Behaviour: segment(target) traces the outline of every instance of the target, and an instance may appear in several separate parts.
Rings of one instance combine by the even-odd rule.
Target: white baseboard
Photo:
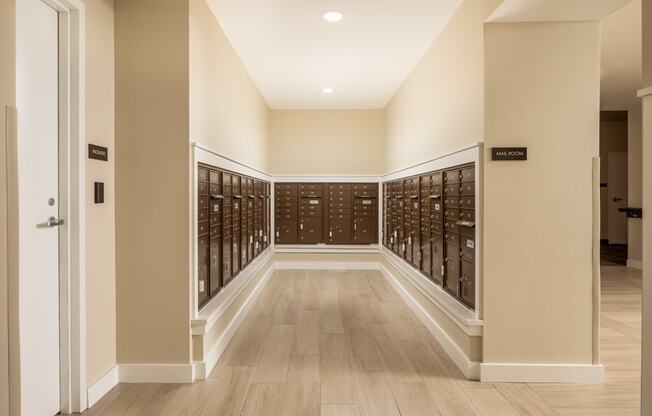
[[[390,284],[403,300],[407,304],[435,338],[457,366],[468,379],[479,379],[479,362],[471,361],[466,355],[448,335],[441,327],[404,288],[390,271],[381,264],[380,269],[383,275]]]
[[[483,363],[480,367],[480,379],[482,382],[497,383],[566,383],[589,384],[598,384],[604,382],[604,365],[567,364],[519,364]]]
[[[233,319],[229,324],[225,331],[208,353],[204,355],[204,361],[193,363],[195,380],[205,380],[211,372],[242,322],[265,287],[275,270],[275,266],[271,266],[258,283],[256,287],[238,311]]]
[[[379,270],[379,262],[275,262],[275,268],[278,270]]]
[[[105,375],[101,377],[90,386],[87,390],[87,394],[88,406],[89,408],[99,401],[103,397],[117,385],[119,381],[119,371],[117,366],[113,366]]]
[[[193,364],[119,364],[119,383],[193,383]]]
[[[627,262],[627,267],[635,269],[642,270],[642,261],[628,259]]]

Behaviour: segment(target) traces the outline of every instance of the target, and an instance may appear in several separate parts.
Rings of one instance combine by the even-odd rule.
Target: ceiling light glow
[[[328,95],[334,94],[335,90],[334,88],[326,87],[328,88],[324,88],[321,90],[323,94]]]
[[[334,22],[338,22],[343,19],[344,16],[342,12],[336,11],[328,11],[330,12],[326,12],[323,16],[324,20],[334,23]]]

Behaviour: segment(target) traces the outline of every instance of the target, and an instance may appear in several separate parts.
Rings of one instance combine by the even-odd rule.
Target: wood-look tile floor
[[[600,385],[508,384],[484,384],[466,380],[434,339],[377,271],[278,271],[274,275],[230,343],[207,381],[185,385],[143,384],[119,385],[84,415],[95,416],[122,415],[247,416],[396,416],[536,415],[551,416],[626,416],[639,414],[640,381],[641,273],[621,267],[603,268],[602,355],[607,372],[606,384]]]

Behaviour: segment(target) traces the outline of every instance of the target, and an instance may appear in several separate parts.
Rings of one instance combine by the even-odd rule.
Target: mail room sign
[[[491,149],[492,151],[492,161],[523,161],[527,160],[527,147],[495,147]]]

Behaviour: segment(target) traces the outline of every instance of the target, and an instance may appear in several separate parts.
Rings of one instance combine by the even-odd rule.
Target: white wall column
[[[640,90],[639,95],[643,101],[643,193],[642,197],[643,207],[643,250],[642,254],[643,270],[643,318],[642,327],[643,331],[642,338],[642,392],[652,392],[652,270],[648,265],[652,264],[652,219],[649,214],[652,206],[652,87]],[[642,415],[652,414],[652,395],[642,393]]]

